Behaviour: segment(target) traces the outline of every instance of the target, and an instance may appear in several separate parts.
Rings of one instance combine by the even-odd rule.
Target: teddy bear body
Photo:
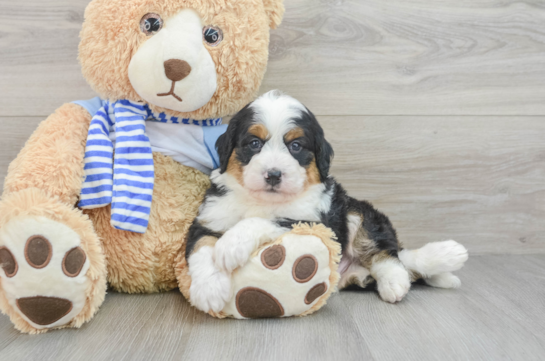
[[[42,123],[10,166],[0,207],[0,262],[3,269],[0,286],[0,306],[20,331],[32,333],[43,332],[52,328],[79,327],[96,313],[104,299],[107,285],[118,291],[133,293],[168,291],[179,286],[183,292],[190,281],[182,258],[185,237],[209,184],[208,176],[191,163],[187,166],[160,152],[153,152],[153,197],[146,232],[138,233],[113,228],[111,205],[88,209],[78,208],[84,182],[90,174],[88,170],[90,129],[95,116],[78,104],[69,103],[62,106]],[[93,0],[86,10],[80,45],[80,60],[84,76],[101,97],[112,103],[125,100],[145,105],[156,114],[198,121],[221,118],[235,113],[254,98],[266,69],[268,54],[269,30],[280,23],[283,12],[282,0]],[[181,123],[174,126],[185,127],[197,126]]]

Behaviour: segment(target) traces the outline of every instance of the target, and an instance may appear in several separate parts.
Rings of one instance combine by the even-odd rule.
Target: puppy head
[[[331,145],[325,140],[323,130],[312,113],[303,105],[293,98],[276,91],[265,94],[247,106],[232,118],[226,133],[219,138],[216,145],[220,155],[221,173],[227,173],[231,176],[254,197],[268,202],[282,202],[295,198],[312,185],[322,183],[327,179],[333,152]]]

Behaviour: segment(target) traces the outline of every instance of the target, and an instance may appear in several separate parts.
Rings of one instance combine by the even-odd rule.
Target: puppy
[[[221,166],[211,174],[211,184],[198,215],[189,231],[186,247],[186,257],[192,279],[190,302],[200,310],[219,312],[230,298],[230,274],[236,268],[244,265],[259,246],[275,239],[290,230],[292,225],[301,222],[321,222],[334,231],[342,247],[343,255],[339,270],[341,274],[340,288],[354,284],[362,288],[376,280],[378,292],[383,300],[392,303],[400,301],[408,292],[412,281],[422,278],[432,286],[450,288],[460,286],[460,280],[450,273],[462,267],[468,254],[463,246],[453,241],[431,243],[418,250],[404,250],[389,219],[367,202],[351,198],[329,173],[330,164],[333,157],[333,149],[325,139],[323,130],[312,113],[298,101],[274,90],[262,96],[239,112],[231,121],[225,134],[219,138],[217,144]]]

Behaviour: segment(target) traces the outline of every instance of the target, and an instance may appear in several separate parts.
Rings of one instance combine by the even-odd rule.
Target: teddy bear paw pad
[[[235,271],[232,275],[233,298],[223,310],[223,314],[237,318],[264,318],[297,316],[309,311],[323,296],[327,298],[331,273],[330,264],[330,254],[328,249],[318,237],[306,235],[287,234],[274,244],[263,247],[246,265]]]
[[[90,282],[86,275],[90,263],[85,252],[81,246],[81,239],[77,233],[65,225],[42,217],[15,219],[0,229],[0,272],[1,284],[10,307],[32,326],[37,329],[51,328],[65,325],[81,312],[86,302],[86,290]]]

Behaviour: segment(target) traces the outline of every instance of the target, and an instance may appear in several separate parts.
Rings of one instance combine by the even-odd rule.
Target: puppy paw
[[[398,261],[388,260],[373,265],[371,271],[377,281],[378,291],[381,298],[385,301],[391,303],[395,303],[401,301],[408,292],[411,286],[409,273],[406,270]]]
[[[429,243],[417,251],[417,260],[418,266],[422,269],[422,273],[429,276],[456,271],[462,268],[468,257],[468,252],[466,248],[457,242],[452,240]]]
[[[215,264],[217,268],[229,274],[237,268],[246,264],[250,258],[252,253],[255,249],[256,241],[247,235],[246,232],[233,228],[225,233],[217,242],[215,246]]]
[[[428,285],[433,287],[449,289],[450,288],[459,288],[461,285],[461,280],[456,276],[450,273],[443,273],[439,274],[423,279]]]
[[[231,297],[231,285],[230,276],[217,269],[214,263],[213,258],[214,249],[210,247],[203,247],[190,257],[189,262],[189,274],[192,278],[192,282],[190,288],[190,303],[197,308],[205,312],[213,311],[214,312],[220,312]]]

